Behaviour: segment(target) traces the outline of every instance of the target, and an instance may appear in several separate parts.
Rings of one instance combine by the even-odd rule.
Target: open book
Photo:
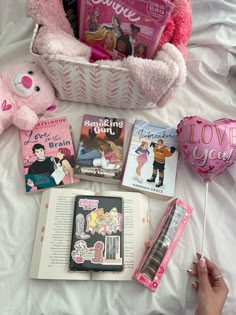
[[[53,188],[43,192],[37,226],[33,251],[30,274],[30,278],[43,279],[87,280],[131,280],[132,275],[145,249],[145,243],[149,241],[148,199],[144,194],[134,192],[112,191],[100,192],[96,194],[102,196],[115,196],[123,198],[124,204],[123,208],[124,220],[124,266],[122,272],[70,272],[69,267],[71,243],[73,216],[75,199],[77,195],[95,195],[95,193],[91,191],[79,189],[63,189]]]

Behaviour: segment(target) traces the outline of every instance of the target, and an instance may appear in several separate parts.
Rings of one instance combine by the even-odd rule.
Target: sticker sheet
[[[123,267],[123,202],[122,198],[118,197],[90,196],[76,196],[75,205],[71,249],[70,265],[69,269],[72,271],[121,271]]]

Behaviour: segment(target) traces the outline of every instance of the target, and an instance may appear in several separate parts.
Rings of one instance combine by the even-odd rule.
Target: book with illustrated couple
[[[121,178],[123,163],[123,151],[125,127],[125,120],[123,119],[114,118],[91,115],[83,115],[79,144],[76,158],[75,175],[82,179],[110,183],[119,183]]]
[[[41,279],[87,280],[131,280],[136,265],[145,250],[145,246],[149,240],[148,197],[138,192],[106,191],[96,193],[86,190],[71,188],[60,189],[52,188],[43,192],[41,202],[33,249],[30,273],[30,278]]]
[[[162,125],[155,123],[140,120],[136,120],[134,124],[123,174],[121,185],[124,189],[138,190],[150,196],[166,200],[174,196],[176,176],[178,157],[178,147],[176,137],[176,128]]]
[[[20,130],[20,137],[22,153],[25,182],[25,188],[26,192],[36,191],[56,186],[68,185],[79,181],[78,178],[74,178],[74,171],[75,161],[74,148],[69,124],[66,117],[57,117],[48,119],[40,120],[34,128],[35,129],[27,131],[23,130]]]

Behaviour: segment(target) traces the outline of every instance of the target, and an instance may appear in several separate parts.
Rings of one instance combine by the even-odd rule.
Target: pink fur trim
[[[172,0],[173,4],[175,4],[175,7],[171,17],[167,24],[159,42],[158,51],[162,46],[163,44],[169,42],[176,46],[180,51],[184,57],[185,61],[187,58],[187,49],[186,47],[191,34],[192,26],[192,13],[191,4],[190,0]]]
[[[172,44],[166,43],[162,47],[155,60],[145,60],[133,57],[128,57],[126,63],[127,68],[129,69],[134,80],[136,80],[139,84],[147,98],[159,107],[165,105],[166,103],[173,94],[178,86],[182,85],[185,81],[186,77],[186,68],[185,63],[183,57],[176,47]]]

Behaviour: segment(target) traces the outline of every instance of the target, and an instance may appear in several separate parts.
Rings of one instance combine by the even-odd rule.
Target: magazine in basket
[[[147,58],[152,58],[155,52],[162,33],[169,17],[174,7],[172,3],[166,0],[161,0],[145,1],[139,0],[134,3],[121,0],[112,1],[96,0],[81,0],[80,15],[80,40],[85,42],[108,55],[107,59],[120,59],[132,55],[136,57]]]
[[[123,163],[123,147],[124,143],[125,121],[124,119],[113,118],[91,115],[83,115],[80,137],[76,159],[75,175],[82,179],[90,180],[109,183],[119,183],[121,178]]]
[[[69,124],[66,117],[59,117],[57,118],[51,118],[43,120],[40,120],[33,130],[28,131],[20,130],[20,136],[24,171],[26,192],[31,192],[56,186],[60,186],[75,183],[73,182],[78,182],[78,178],[74,178],[74,169],[75,163],[74,148]]]
[[[128,189],[140,190],[142,192],[157,198],[164,199],[168,199],[174,196],[175,184],[177,167],[178,155],[176,136],[176,128],[140,120],[136,120],[134,124],[123,175],[121,187]]]

